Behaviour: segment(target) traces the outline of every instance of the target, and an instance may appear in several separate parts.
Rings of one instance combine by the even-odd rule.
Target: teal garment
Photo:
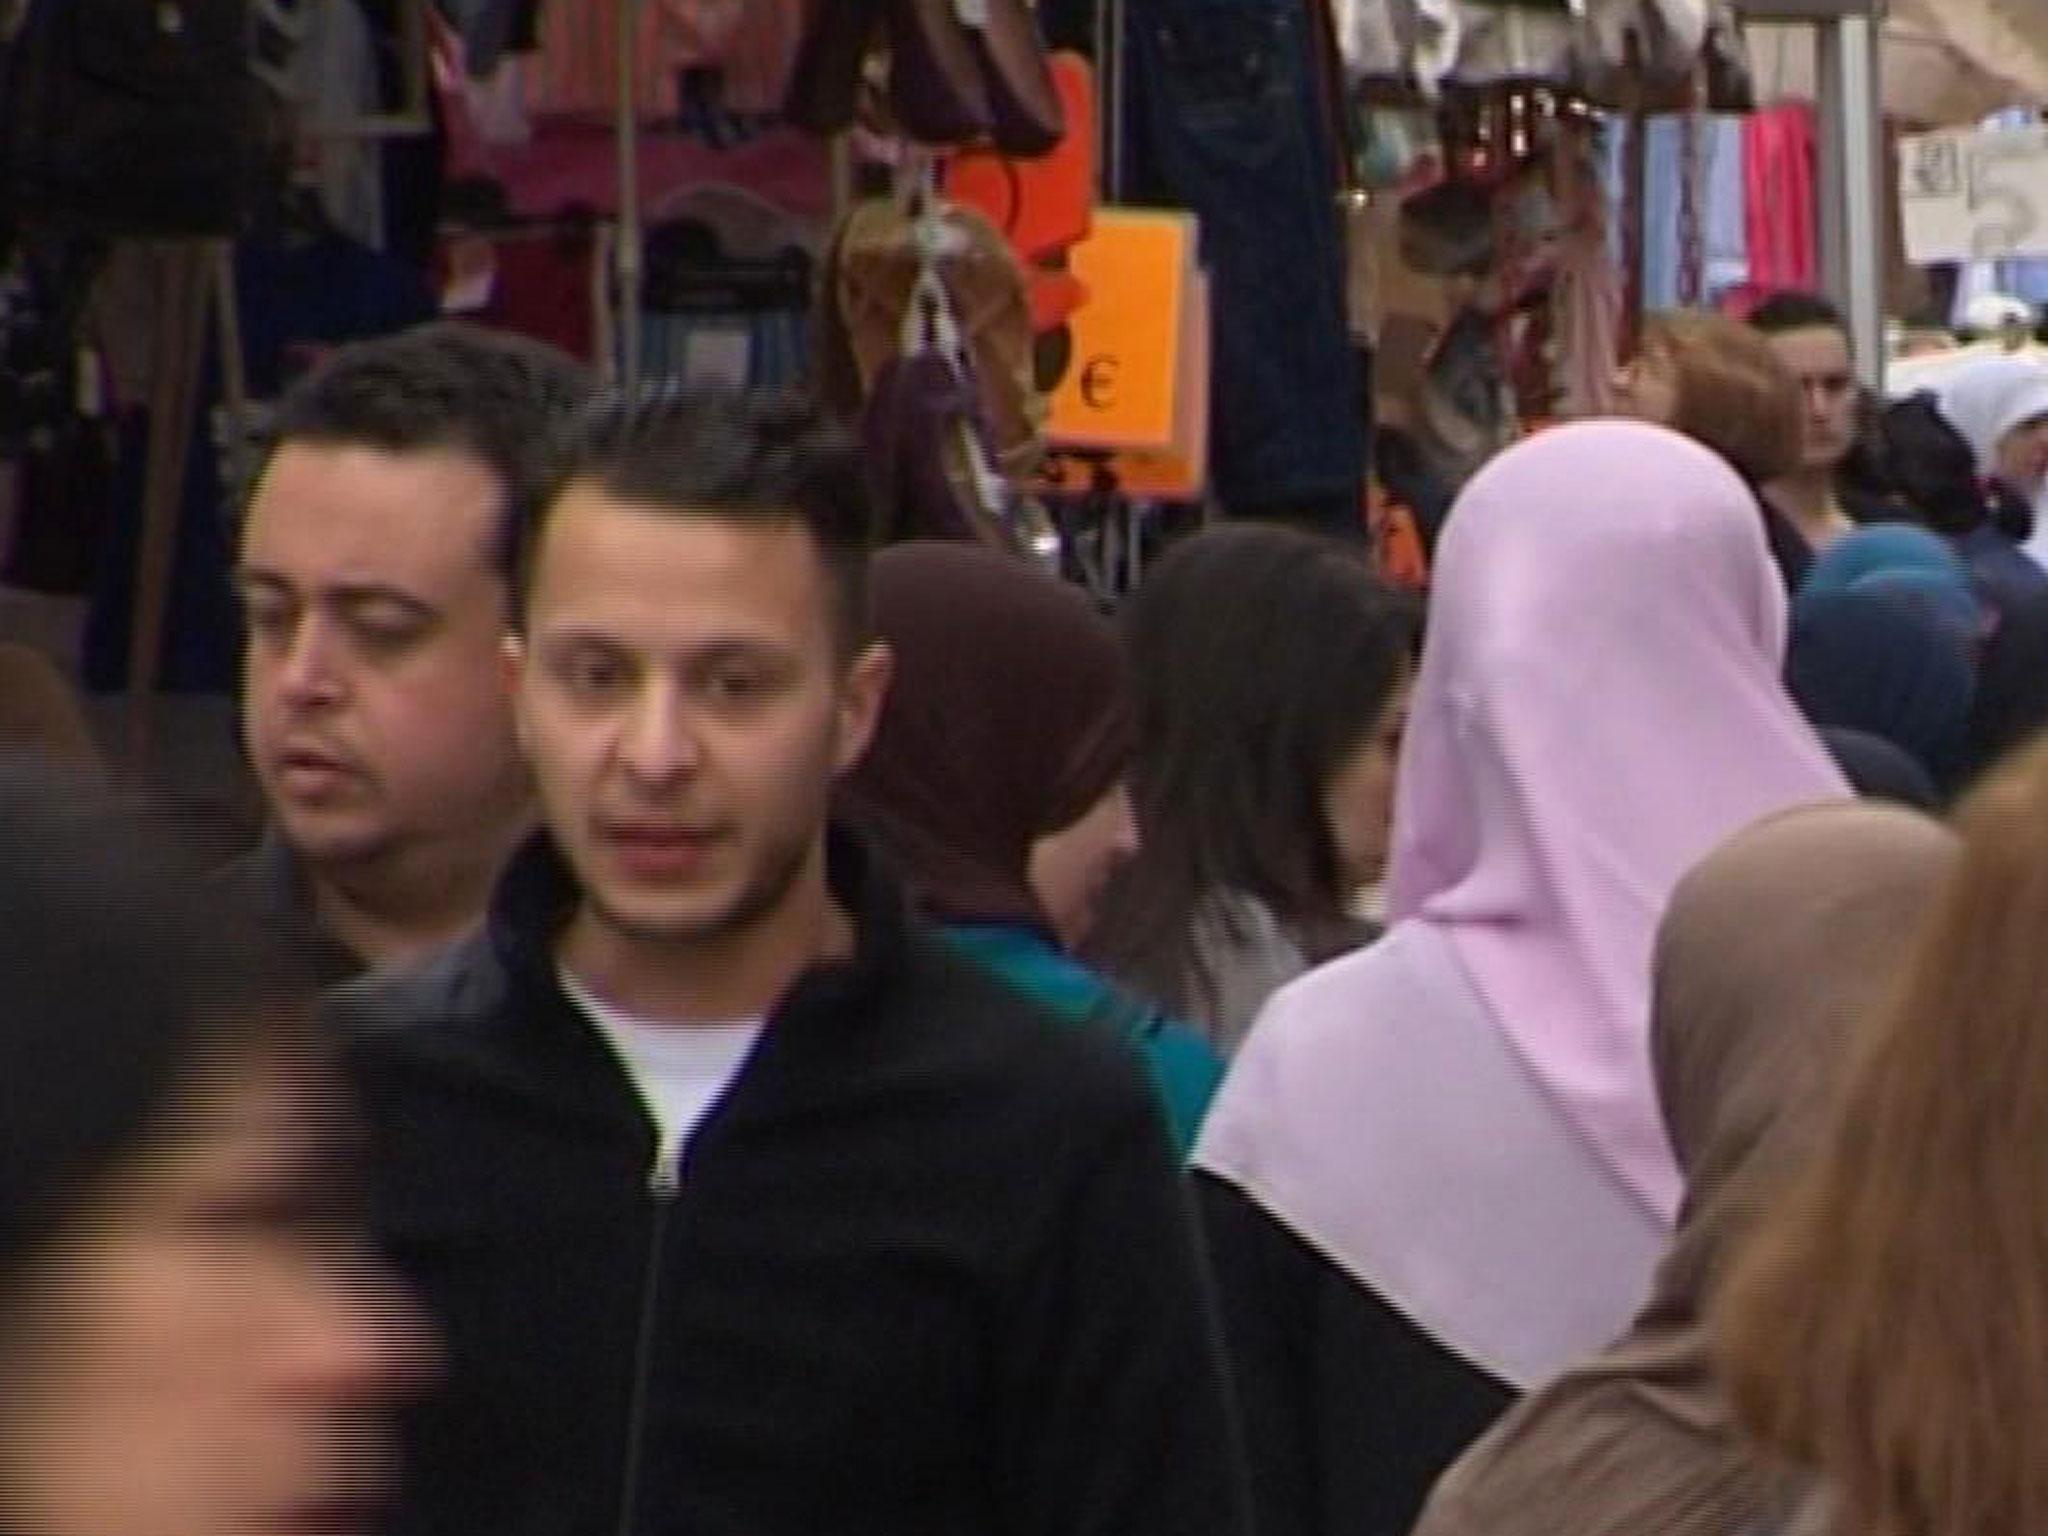
[[[1177,1148],[1184,1158],[1192,1149],[1203,1118],[1224,1073],[1223,1060],[1197,1030],[1128,997],[1028,926],[1003,924],[953,924],[944,929],[949,939],[967,954],[1068,1023],[1099,1022],[1124,1034],[1141,1052],[1166,1108]]]

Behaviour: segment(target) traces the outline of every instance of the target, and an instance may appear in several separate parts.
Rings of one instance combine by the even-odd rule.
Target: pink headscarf
[[[1633,1195],[1664,1221],[1675,1215],[1683,1184],[1659,1118],[1648,1049],[1651,958],[1656,929],[1679,878],[1737,830],[1781,808],[1846,796],[1845,781],[1780,684],[1788,615],[1754,498],[1724,461],[1691,441],[1647,424],[1592,420],[1554,428],[1507,450],[1472,479],[1456,503],[1439,550],[1427,642],[1405,748],[1392,856],[1390,915],[1436,928],[1449,939],[1488,1011],[1554,1105]]]

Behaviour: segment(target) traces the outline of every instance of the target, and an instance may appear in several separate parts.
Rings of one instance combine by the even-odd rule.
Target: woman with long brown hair
[[[1766,1445],[1825,1476],[1834,1507],[1827,1519],[1839,1536],[2035,1536],[2048,1527],[2048,1461],[2040,1443],[2048,1418],[2048,901],[2048,746],[2041,746],[1986,783],[1962,811],[1963,857],[1916,941],[1887,1010],[1875,1020],[1822,1154],[1748,1244],[1718,1308],[1725,1377],[1739,1413]]]

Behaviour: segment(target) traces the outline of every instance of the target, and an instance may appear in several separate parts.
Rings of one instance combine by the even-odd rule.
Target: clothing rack
[[[433,132],[430,96],[432,85],[430,64],[431,30],[427,8],[432,0],[397,0],[397,41],[400,52],[400,102],[389,110],[351,118],[319,122],[311,125],[319,138],[330,140],[375,140],[426,136]],[[329,0],[310,0],[312,4]]]

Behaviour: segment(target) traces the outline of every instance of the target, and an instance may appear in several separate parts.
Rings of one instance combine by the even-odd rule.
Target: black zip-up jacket
[[[408,1475],[398,1529],[447,1536],[1234,1536],[1246,1530],[1243,1478],[1217,1327],[1186,1188],[1151,1086],[1123,1041],[1054,1021],[908,918],[897,895],[849,839],[833,838],[833,887],[857,921],[855,958],[808,974],[774,1012],[752,1057],[671,1170],[657,1167],[653,1128],[606,1043],[559,990],[552,943],[576,898],[558,854],[539,838],[513,862],[485,930],[416,973],[357,982],[333,1002],[371,1131],[373,1212],[381,1238],[444,1332],[446,1384],[407,1421]]]

